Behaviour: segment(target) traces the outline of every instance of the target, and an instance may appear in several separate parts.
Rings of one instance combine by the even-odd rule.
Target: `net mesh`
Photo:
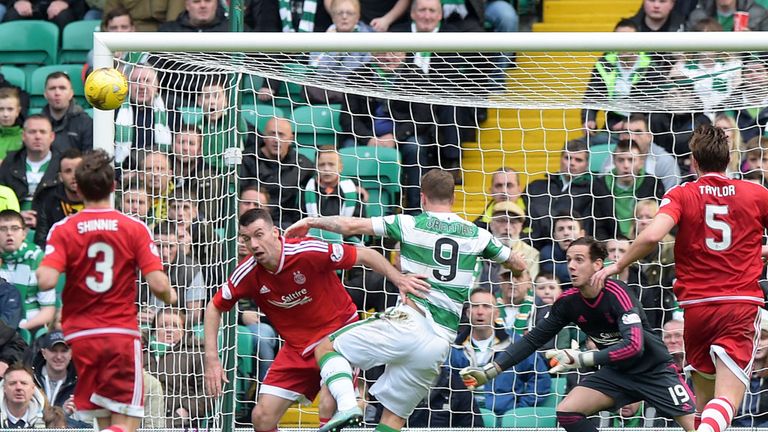
[[[180,306],[186,316],[174,321],[142,285],[139,307],[147,341],[145,347],[148,373],[158,379],[160,386],[147,386],[147,427],[220,427],[224,415],[233,414],[237,427],[247,427],[258,389],[281,341],[254,305],[245,301],[223,323],[219,343],[224,368],[237,378],[225,392],[235,398],[234,408],[203,395],[202,318],[204,307],[244,249],[235,247],[238,212],[257,205],[268,207],[282,229],[308,213],[308,180],[315,177],[316,160],[332,146],[341,154],[341,177],[354,180],[355,190],[344,198],[356,214],[374,216],[414,211],[418,206],[418,176],[431,166],[454,170],[463,183],[457,190],[455,211],[468,219],[490,223],[489,204],[506,198],[526,209],[527,220],[520,236],[536,253],[529,258],[531,269],[562,271],[565,260],[556,253],[558,236],[553,218],[559,211],[573,215],[590,234],[601,228],[606,239],[630,237],[652,216],[659,196],[653,188],[642,205],[628,207],[596,185],[598,176],[611,170],[614,146],[623,137],[657,144],[635,156],[636,160],[656,160],[652,180],[662,191],[689,176],[687,139],[698,122],[721,122],[733,137],[732,175],[762,178],[762,135],[768,115],[760,108],[768,106],[766,56],[755,53],[517,53],[517,68],[507,72],[497,66],[500,54],[430,54],[428,75],[418,53],[406,56],[407,68],[387,70],[387,62],[400,64],[397,56],[364,53],[355,60],[378,61],[378,72],[353,68],[352,53],[303,53],[253,54],[249,53],[125,53],[115,63],[130,80],[129,102],[116,115],[116,158],[122,169],[117,202],[124,211],[152,223],[174,287],[185,297]],[[529,400],[529,407],[506,412],[484,405],[487,394],[474,399],[458,387],[456,368],[448,368],[412,421],[412,426],[462,426],[468,417],[478,425],[506,427],[555,427],[554,407],[581,373],[551,377],[540,358],[520,387],[497,391],[497,398]],[[675,277],[671,238],[623,277],[635,284],[652,325],[658,329],[679,312],[670,288]],[[362,314],[385,309],[397,300],[397,290],[367,270],[357,269],[340,275]],[[530,317],[514,322],[523,311],[510,305],[489,263],[478,269],[479,280],[499,293],[506,325],[522,335],[547,308],[532,298],[540,281],[532,281],[525,299]],[[588,154],[589,182],[564,189],[558,172],[576,170],[574,152],[562,153],[564,144],[576,140]],[[602,413],[603,426],[671,426],[646,405],[633,414]],[[318,420],[318,401],[309,406],[292,406],[280,423],[282,427],[316,427]],[[373,238],[344,239],[325,233],[312,233],[329,241],[362,242],[377,248],[396,261],[397,245]],[[375,422],[378,404],[364,393],[377,376],[375,371],[361,378],[361,399],[367,400],[366,422]],[[554,342],[557,346],[586,346],[585,337],[571,327]],[[373,118],[370,128],[350,130],[360,117]],[[628,114],[649,113],[636,131]],[[502,228],[497,234],[512,246],[520,243]],[[376,133],[376,127],[395,129],[392,139]],[[649,170],[628,172],[625,177],[638,181]],[[405,156],[406,143],[416,144],[416,157]],[[283,118],[288,129],[284,137],[273,117]],[[289,157],[276,162],[272,154],[288,149]],[[610,91],[599,84],[607,80],[613,83]],[[614,242],[618,254],[627,242]],[[398,136],[403,123],[410,132]],[[658,146],[669,156],[658,158]]]

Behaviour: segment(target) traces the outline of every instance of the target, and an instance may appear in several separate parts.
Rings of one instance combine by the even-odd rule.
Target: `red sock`
[[[734,407],[727,399],[720,397],[712,400],[706,405],[702,413],[700,427],[696,429],[699,432],[724,432],[731,424],[735,411]]]
[[[701,423],[701,414],[700,412],[696,412],[694,415],[694,429],[698,429]]]
[[[325,426],[323,425],[327,424],[330,419],[331,418],[326,418],[320,417],[319,420],[319,425],[321,426]]]

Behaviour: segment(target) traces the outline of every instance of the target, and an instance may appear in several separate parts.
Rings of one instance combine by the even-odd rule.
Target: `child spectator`
[[[18,89],[11,87],[0,88],[0,161],[5,158],[8,152],[20,150],[23,146],[22,141],[21,102]]]
[[[727,136],[730,148],[730,161],[728,166],[727,173],[731,178],[740,178],[742,170],[741,168],[742,164],[744,143],[735,120],[727,114],[721,113],[715,116],[714,125],[722,129]]]
[[[766,175],[768,172],[768,139],[761,136],[757,136],[750,139],[745,146],[745,173],[755,172],[761,175],[763,183],[766,181]]]
[[[120,195],[120,210],[129,215],[138,218],[144,222],[149,224],[149,217],[150,201],[143,182],[139,179],[133,178],[123,185],[123,189]]]
[[[534,283],[535,296],[534,301],[535,308],[531,321],[533,328],[547,316],[552,305],[562,294],[563,291],[561,282],[556,276],[551,273],[542,272],[535,278]],[[575,326],[568,326],[562,330],[550,341],[541,347],[540,351],[551,349],[571,349],[574,341],[583,343],[585,338],[584,334]]]
[[[500,311],[499,317],[508,333],[516,333],[522,335],[526,333],[531,327],[531,321],[533,309],[533,290],[531,278],[526,270],[521,276],[515,277],[510,269],[505,268],[498,274],[501,281],[499,290],[496,296]]]
[[[35,273],[43,257],[43,251],[35,244],[26,240],[27,234],[27,229],[21,214],[13,210],[2,210],[0,214],[0,258],[2,262],[0,266],[0,276],[10,282],[18,289],[24,304],[24,316],[19,325],[20,328],[30,330],[31,333],[53,321],[55,312],[56,296],[55,290],[39,291]]]

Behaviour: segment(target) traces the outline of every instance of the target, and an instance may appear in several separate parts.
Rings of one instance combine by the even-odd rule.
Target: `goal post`
[[[115,58],[114,53],[148,53],[156,62],[148,66],[166,77],[156,78],[156,88],[167,98],[161,102],[146,102],[145,118],[94,109],[94,145],[120,157],[115,143],[143,134],[168,158],[165,172],[146,148],[134,149],[140,162],[124,162],[118,201],[136,179],[145,185],[152,223],[159,226],[175,211],[180,232],[169,242],[186,253],[186,260],[174,267],[177,280],[186,280],[192,300],[181,306],[190,317],[188,330],[199,333],[201,308],[237,264],[237,206],[260,198],[239,199],[239,185],[256,186],[269,192],[269,206],[282,228],[308,209],[292,209],[286,202],[312,203],[320,189],[310,190],[301,170],[312,170],[319,156],[331,146],[339,149],[343,178],[353,180],[358,189],[345,191],[349,211],[359,205],[368,216],[413,211],[413,174],[444,163],[440,147],[428,165],[406,155],[407,144],[421,148],[422,129],[436,142],[453,133],[461,138],[447,146],[460,146],[462,185],[457,186],[455,211],[470,221],[488,216],[494,196],[490,177],[502,167],[518,174],[521,193],[529,183],[559,172],[563,145],[585,135],[583,110],[596,111],[595,134],[587,135],[590,156],[609,164],[613,146],[623,131],[606,131],[607,113],[648,113],[679,118],[699,113],[715,123],[717,113],[755,109],[754,102],[736,98],[735,88],[768,102],[768,85],[743,77],[747,57],[764,65],[768,75],[768,40],[761,32],[705,33],[240,33],[94,33],[94,67],[119,67],[125,70],[147,66],[134,58]],[[197,416],[205,421],[190,427],[225,428],[248,427],[248,412],[272,355],[260,350],[280,347],[275,335],[258,333],[265,330],[256,310],[245,319],[234,311],[225,316],[219,343],[229,383],[225,396]],[[442,53],[455,70],[442,76],[447,86],[435,86],[422,74],[409,74],[400,85],[342,68],[322,74],[307,62],[310,53],[387,53]],[[651,84],[631,97],[590,96],[585,91],[596,61],[605,53],[648,52],[667,63],[663,72],[677,71],[673,79]],[[408,133],[398,136],[399,119],[392,120],[395,149],[372,146],[379,138],[349,127],[361,114],[352,110],[352,97],[374,99],[393,111],[395,102],[406,104]],[[732,79],[728,66],[719,66],[713,73],[685,74],[684,63],[703,52],[717,59],[738,58],[740,71],[726,99],[696,87],[706,79]],[[268,138],[264,130],[272,117],[286,118],[295,143],[290,162],[263,165],[258,143]],[[365,313],[391,302],[393,294],[364,274],[344,274],[346,286]],[[195,182],[177,181],[170,190],[151,184],[156,173],[173,179],[180,173],[190,137],[175,141],[182,134],[195,135],[206,162],[206,170],[186,172]],[[555,427],[552,406],[564,396],[565,378],[558,377],[527,415],[538,428]],[[659,296],[645,305],[665,322],[676,313],[676,305],[669,295],[671,284],[658,278]],[[292,408],[280,424],[284,427],[316,427],[317,406]],[[649,131],[656,140],[666,139],[676,160],[687,157],[676,146],[691,126]],[[640,216],[623,208],[606,217],[617,220],[615,234],[629,235],[626,226],[636,227]],[[525,420],[482,410],[486,426],[523,427]],[[201,368],[182,369],[184,360],[174,360],[175,369],[162,370],[171,386],[181,374],[202,380]],[[305,90],[310,87],[340,94],[341,102],[313,103]],[[517,53],[517,68],[500,72],[495,63],[498,53]],[[146,122],[149,117],[167,129],[141,130],[135,123],[132,137],[124,138],[126,122]],[[181,425],[181,413],[157,415],[168,427]],[[194,200],[196,221],[185,220],[180,205]],[[675,264],[660,253],[653,263],[662,274]],[[531,240],[545,261],[540,243],[555,241],[549,231]],[[377,239],[361,239],[394,255],[395,246]],[[551,219],[558,209],[553,206],[528,219]],[[149,345],[149,358],[159,362],[165,352]],[[283,172],[296,170],[298,182],[284,183]],[[767,125],[758,120],[751,130],[761,137]],[[190,389],[179,397],[194,400],[203,396]],[[315,233],[330,241],[362,241]],[[595,178],[606,171],[603,166],[589,167]],[[616,412],[603,416],[608,425],[615,425]],[[153,336],[159,324],[154,321],[146,328]],[[192,345],[187,352],[200,354],[200,346]],[[745,158],[746,150],[737,147],[735,155]],[[476,115],[480,108],[487,110],[487,118]],[[274,177],[255,178],[268,170]],[[369,111],[370,116],[381,119],[381,112]],[[266,99],[260,90],[266,88],[272,93]],[[199,275],[204,281],[201,295]]]

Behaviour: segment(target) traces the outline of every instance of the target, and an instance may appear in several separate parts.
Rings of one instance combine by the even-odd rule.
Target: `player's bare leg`
[[[140,423],[141,419],[137,417],[128,416],[123,414],[113,413],[112,412],[111,417],[97,417],[97,423],[101,431],[126,432],[135,432]]]
[[[740,406],[746,387],[743,381],[735,372],[731,370],[721,358],[717,357],[715,362],[716,376],[714,383],[714,398],[707,401],[701,412],[701,422],[696,431],[703,432],[722,432],[729,427],[736,412],[735,407]],[[697,392],[697,406],[704,402],[699,401]]]
[[[596,432],[597,428],[587,419],[587,416],[599,411],[611,408],[615,403],[612,398],[603,393],[593,389],[581,386],[576,386],[571,391],[558,405],[556,411],[557,419],[561,426],[568,432]]]
[[[260,432],[276,431],[279,421],[288,409],[293,403],[293,401],[268,394],[261,394],[258,398],[256,406],[253,408],[251,416],[253,427],[255,431]]]
[[[321,426],[325,425],[330,419],[336,411],[336,401],[328,390],[327,386],[323,385],[319,393],[318,409],[319,421]]]
[[[674,417],[674,419],[686,432],[695,431],[694,422],[694,414],[688,414],[683,416]]]
[[[396,432],[400,431],[403,427],[407,419],[400,417],[388,410],[389,409],[384,408],[382,414],[379,424],[376,426],[375,431],[380,432]]]
[[[362,424],[363,414],[359,406],[355,395],[352,374],[352,367],[346,359],[334,350],[333,342],[327,337],[315,349],[315,356],[321,371],[321,377],[337,404],[337,413],[317,432],[335,432],[347,426]]]
[[[698,372],[694,371],[691,374],[694,393],[696,397],[696,411],[694,423],[694,428],[697,430],[701,422],[701,415],[707,403],[714,398],[715,392],[715,381],[713,376],[704,375]]]

